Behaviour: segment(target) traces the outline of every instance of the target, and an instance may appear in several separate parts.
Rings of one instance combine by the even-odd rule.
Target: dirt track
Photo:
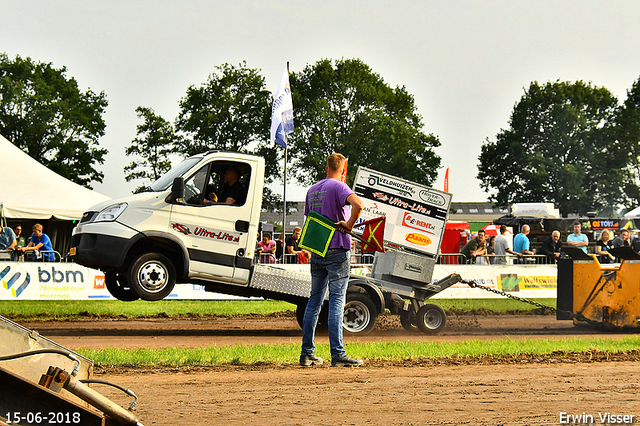
[[[244,425],[314,425],[318,424],[389,425],[455,424],[514,425],[561,424],[561,413],[593,416],[594,424],[603,424],[598,416],[607,412],[617,415],[640,416],[638,352],[618,356],[619,361],[606,361],[608,355],[598,354],[567,359],[524,357],[499,360],[485,359],[441,362],[409,363],[400,366],[369,361],[362,368],[354,369],[328,367],[300,368],[295,363],[277,366],[180,369],[98,371],[98,377],[129,387],[140,397],[136,413],[144,425],[207,424]],[[301,333],[293,317],[252,317],[185,320],[151,319],[134,321],[98,320],[22,324],[65,346],[72,347],[192,347],[212,345],[300,342]],[[449,316],[446,330],[437,336],[407,333],[400,326],[397,318],[383,317],[375,332],[365,337],[346,337],[345,342],[402,340],[458,341],[468,339],[507,338],[563,338],[575,335],[596,335],[616,338],[627,334],[599,332],[589,328],[574,327],[571,322],[556,321],[554,316],[509,315],[491,316]],[[130,400],[103,388],[98,389],[126,406]],[[326,335],[320,335],[318,342],[327,342]]]
[[[270,316],[217,317],[202,319],[180,319],[154,318],[135,320],[112,318],[100,320],[92,319],[76,321],[20,323],[26,327],[38,330],[43,335],[67,347],[103,348],[113,346],[124,348],[147,347],[153,348],[170,347],[196,347],[210,345],[263,344],[301,342],[301,331],[294,317],[290,315]],[[448,315],[445,330],[437,335],[406,332],[401,326],[397,316],[385,315],[379,317],[375,331],[367,336],[355,337],[351,336],[345,337],[345,342],[372,341],[458,341],[470,339],[492,339],[508,336],[512,338],[564,338],[572,336],[599,336],[618,337],[626,334],[613,332],[602,332],[589,327],[575,327],[571,321],[557,321],[553,315]],[[329,342],[326,333],[320,333],[317,342]]]

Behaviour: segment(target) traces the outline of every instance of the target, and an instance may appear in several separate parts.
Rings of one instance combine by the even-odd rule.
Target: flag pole
[[[283,248],[283,259],[284,257],[284,251],[286,239],[286,210],[287,212],[286,203],[286,195],[287,177],[287,173],[288,147],[286,132],[284,132],[285,148],[284,156],[283,179],[283,221],[282,226]],[[289,74],[289,61],[287,61],[287,79]]]
[[[286,210],[287,212],[286,203],[286,196],[287,176],[286,172],[287,168],[287,164],[288,144],[286,143],[287,139],[286,134],[285,135],[284,165],[283,170],[283,221],[282,225],[283,247],[284,250],[284,245],[286,241]]]

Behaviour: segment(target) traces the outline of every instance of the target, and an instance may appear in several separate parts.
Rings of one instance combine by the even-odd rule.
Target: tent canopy
[[[636,218],[640,216],[640,207],[637,207],[633,209],[624,214],[624,217],[627,218]]]
[[[110,199],[109,197],[76,184],[55,173],[31,157],[0,135],[0,157],[4,160],[0,169],[0,204],[2,204],[2,214],[5,218],[14,219],[52,219],[75,220],[80,219],[83,213],[91,206]]]

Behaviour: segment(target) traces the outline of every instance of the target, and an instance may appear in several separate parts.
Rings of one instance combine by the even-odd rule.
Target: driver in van
[[[240,177],[240,173],[238,168],[234,166],[230,166],[225,172],[224,177],[224,185],[218,198],[220,204],[240,205],[245,204],[246,192],[242,185],[239,181]]]

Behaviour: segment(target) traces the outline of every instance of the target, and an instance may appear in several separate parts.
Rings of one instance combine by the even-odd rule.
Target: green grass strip
[[[91,317],[118,317],[135,318],[161,316],[172,317],[190,317],[225,316],[255,314],[268,315],[276,313],[295,310],[296,306],[287,302],[268,300],[164,300],[153,302],[142,301],[126,302],[113,300],[71,301],[47,301],[17,300],[15,301],[0,301],[0,315],[14,319],[31,321],[68,320]],[[512,311],[530,311],[537,307],[509,299],[435,299],[426,302],[436,304],[447,310],[453,309],[460,312],[502,313]],[[545,305],[555,307],[557,299],[533,299]]]
[[[640,349],[640,336],[630,336],[621,338],[581,338],[553,339],[518,339],[472,340],[452,343],[448,342],[409,342],[357,343],[345,344],[349,356],[372,360],[393,361],[414,361],[428,359],[459,357],[473,357],[489,355],[517,355],[521,354],[546,355],[560,351],[571,353],[595,351],[614,353]],[[79,348],[78,352],[102,366],[136,366],[140,367],[159,366],[181,367],[187,366],[238,365],[274,364],[286,364],[297,363],[301,345],[294,343],[278,345],[241,345],[184,349],[175,348],[153,349],[123,349],[111,348],[96,350]],[[316,350],[317,355],[326,359],[330,358],[329,344],[319,344]]]
[[[295,305],[283,301],[263,300],[163,300],[154,302],[140,301],[127,302],[112,300],[88,301],[42,301],[21,300],[17,301],[0,301],[0,315],[25,320],[50,320],[73,319],[92,317],[121,317],[134,318],[160,316],[176,317],[211,316],[226,316],[256,314],[266,315],[295,309]]]

